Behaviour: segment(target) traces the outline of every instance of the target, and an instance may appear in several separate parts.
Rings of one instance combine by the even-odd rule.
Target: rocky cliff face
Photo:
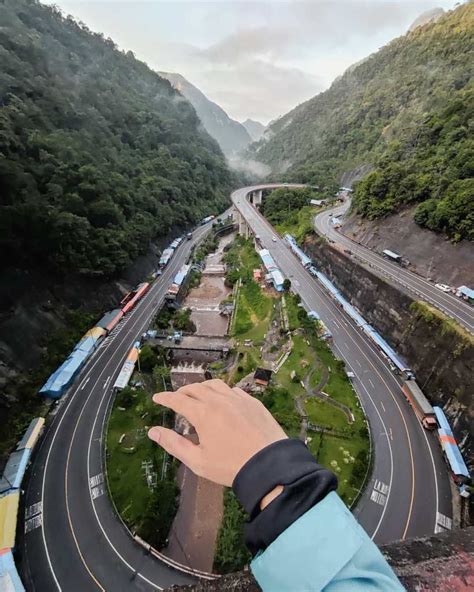
[[[113,281],[106,281],[91,278],[65,277],[51,277],[40,269],[30,272],[15,270],[6,275],[0,286],[0,426],[0,468],[3,463],[4,455],[18,438],[18,433],[24,429],[33,416],[44,412],[43,398],[36,393],[47,377],[67,356],[77,340],[108,310],[115,308],[125,293],[145,278],[156,268],[159,245],[152,245],[149,252],[136,260],[132,266]]]
[[[455,435],[468,456],[472,461],[472,439],[474,424],[474,402],[471,397],[474,390],[474,344],[472,337],[461,329],[457,331],[442,314],[416,303],[409,297],[356,263],[349,257],[332,248],[325,242],[312,237],[304,247],[321,269],[382,336],[404,357],[416,374],[419,384],[433,404],[442,406],[452,422]]]
[[[451,242],[446,236],[419,227],[413,220],[413,207],[398,214],[377,220],[368,220],[352,214],[344,224],[342,231],[350,238],[378,252],[388,248],[397,252],[410,261],[410,268],[425,277],[430,277],[435,281],[457,287],[463,285],[474,286],[474,243],[466,240],[455,243]]]

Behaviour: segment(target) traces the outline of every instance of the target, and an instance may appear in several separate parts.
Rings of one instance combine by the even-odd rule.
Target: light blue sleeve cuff
[[[335,492],[331,492],[323,500],[302,516],[285,531],[263,552],[256,556],[251,565],[252,572],[264,592],[313,592],[324,589],[353,592],[372,590],[399,591],[403,589],[382,555],[357,522]]]

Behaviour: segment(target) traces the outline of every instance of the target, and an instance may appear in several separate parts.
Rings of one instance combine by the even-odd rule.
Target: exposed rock
[[[437,318],[433,319],[410,308],[414,300],[377,276],[351,258],[333,248],[324,241],[313,240],[306,244],[306,249],[322,270],[361,313],[364,317],[408,363],[415,372],[420,385],[431,402],[443,407],[451,420],[456,438],[462,446],[467,458],[473,461],[472,442],[474,427],[474,403],[472,396],[474,389],[474,348],[469,338],[463,339],[463,330],[459,332],[447,330],[448,326]]]

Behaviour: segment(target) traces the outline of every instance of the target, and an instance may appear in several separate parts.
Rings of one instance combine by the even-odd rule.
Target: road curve
[[[43,592],[56,591],[72,592],[137,590],[146,592],[163,589],[175,584],[192,582],[194,578],[171,567],[151,555],[134,541],[114,511],[106,489],[100,487],[104,472],[103,444],[104,428],[113,398],[111,387],[132,344],[148,325],[176,272],[188,255],[191,246],[208,228],[196,230],[194,239],[181,245],[164,273],[133,311],[129,313],[88,362],[68,394],[61,402],[36,454],[29,475],[24,498],[26,517],[33,509],[40,518],[20,539],[21,573],[27,591]],[[253,188],[247,188],[233,193],[233,201],[262,239],[309,306],[318,310],[334,335],[335,348],[357,374],[356,387],[370,419],[375,449],[374,471],[368,487],[356,510],[359,520],[378,543],[433,532],[439,511],[450,516],[449,486],[446,471],[433,435],[425,433],[400,394],[399,384],[372,346],[299,264],[280,239],[275,244],[271,240],[273,230],[247,201],[246,196]],[[373,491],[380,493],[386,501],[381,505],[381,497],[372,495]]]
[[[268,249],[285,276],[291,279],[293,288],[298,292],[309,309],[316,309],[332,333],[335,352],[356,375],[355,386],[370,423],[374,452],[373,471],[370,479],[354,512],[361,524],[378,544],[411,537],[430,534],[438,529],[439,513],[451,517],[451,499],[448,475],[435,434],[425,432],[402,394],[399,380],[391,371],[378,351],[354,323],[335,303],[316,280],[304,269],[283,241],[247,198],[252,191],[274,187],[265,184],[237,190],[231,195],[234,205],[263,244]]]
[[[363,246],[352,240],[336,229],[330,222],[331,215],[344,215],[350,207],[350,199],[340,205],[315,216],[314,223],[317,232],[349,249],[357,258],[371,266],[371,271],[396,285],[413,297],[424,300],[433,305],[460,324],[470,332],[474,334],[474,310],[472,306],[450,293],[444,293],[427,280],[411,271],[387,260],[368,248]]]
[[[25,510],[27,517],[36,503],[42,505],[41,523],[23,535],[21,545],[21,575],[28,591],[47,592],[51,591],[80,592],[101,590],[112,591],[130,590],[155,591],[180,583],[191,583],[194,578],[167,565],[152,555],[134,541],[114,511],[104,481],[104,431],[108,413],[113,400],[112,386],[133,343],[149,325],[174,276],[189,254],[191,247],[211,227],[207,225],[195,231],[193,240],[182,244],[161,277],[153,284],[149,292],[100,346],[84,368],[68,394],[60,401],[57,411],[31,467],[25,495]]]

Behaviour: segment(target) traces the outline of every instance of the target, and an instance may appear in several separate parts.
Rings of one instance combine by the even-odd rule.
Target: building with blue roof
[[[468,301],[472,303],[474,303],[474,290],[473,290],[466,286],[460,286],[457,290],[457,295]]]
[[[270,273],[272,283],[274,287],[278,292],[282,292],[283,290],[283,286],[284,278],[281,272],[277,269],[276,270],[272,270]]]
[[[0,554],[0,590],[6,592],[25,592],[25,589],[18,574],[13,557],[12,552],[9,550]]]
[[[24,449],[15,451],[10,454],[2,476],[0,479],[0,493],[4,493],[11,489],[19,489],[29,461],[32,449],[26,448]]]

